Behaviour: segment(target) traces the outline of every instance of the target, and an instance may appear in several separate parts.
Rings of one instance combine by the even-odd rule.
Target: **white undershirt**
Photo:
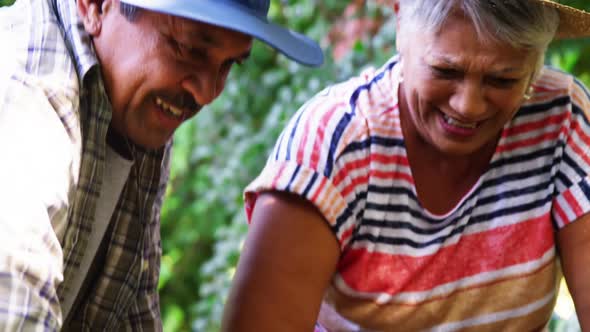
[[[91,264],[97,254],[97,251],[103,239],[124,186],[128,178],[133,162],[124,158],[114,151],[111,147],[107,145],[105,161],[105,167],[103,181],[100,194],[96,204],[94,223],[91,237],[80,265],[79,273],[76,274],[71,282],[69,296],[62,301],[61,305],[63,318],[68,317],[74,302],[89,270]]]

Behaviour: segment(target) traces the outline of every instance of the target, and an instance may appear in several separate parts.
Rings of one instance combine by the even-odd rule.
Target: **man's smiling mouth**
[[[173,105],[166,102],[159,97],[156,97],[156,103],[159,108],[169,115],[175,118],[181,119],[184,115],[184,111],[181,109]]]

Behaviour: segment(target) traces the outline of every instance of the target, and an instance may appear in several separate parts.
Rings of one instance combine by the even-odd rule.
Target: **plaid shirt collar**
[[[64,35],[65,40],[70,51],[74,56],[74,64],[83,91],[85,77],[91,68],[98,65],[98,61],[92,45],[90,35],[86,32],[81,19],[78,16],[76,4],[73,0],[52,0],[52,4],[56,11],[57,16],[60,20]]]

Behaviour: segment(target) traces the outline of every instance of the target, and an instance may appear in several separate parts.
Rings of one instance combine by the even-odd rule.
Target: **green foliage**
[[[561,40],[553,42],[547,55],[547,59],[550,64],[571,73],[573,73],[579,78],[588,86],[590,86],[590,57],[587,56],[590,54],[590,38],[586,38],[581,40]],[[559,2],[570,5],[590,12],[590,3],[586,0],[570,0]]]

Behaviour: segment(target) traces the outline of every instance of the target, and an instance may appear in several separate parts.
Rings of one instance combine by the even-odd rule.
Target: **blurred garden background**
[[[165,331],[217,331],[224,303],[247,228],[243,207],[242,190],[260,171],[282,127],[299,106],[328,84],[340,81],[359,72],[368,65],[379,66],[395,52],[395,18],[389,2],[376,0],[273,0],[270,15],[273,21],[283,23],[320,41],[326,53],[326,64],[318,69],[309,69],[295,64],[274,52],[268,52],[261,43],[255,43],[250,61],[234,69],[221,97],[193,120],[179,129],[176,135],[171,180],[162,214],[162,240],[163,252],[160,283],[161,305]],[[547,56],[547,63],[573,73],[590,86],[590,40],[554,42]],[[562,285],[556,311],[550,327],[552,331],[561,332],[580,331],[566,287]],[[590,10],[590,0],[569,0],[561,2]],[[14,0],[0,0],[0,6],[10,5]]]

